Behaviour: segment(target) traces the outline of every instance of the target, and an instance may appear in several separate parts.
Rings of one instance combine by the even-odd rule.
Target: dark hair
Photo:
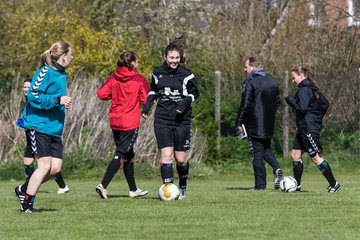
[[[256,67],[260,67],[262,65],[260,57],[256,56],[250,56],[245,59],[249,61],[249,65],[256,68]]]
[[[32,79],[30,78],[26,78],[23,82],[23,83],[28,82],[30,82],[31,84]]]
[[[304,76],[306,78],[314,84],[317,89],[317,91],[315,93],[316,98],[319,99],[321,93],[320,92],[320,87],[318,83],[313,79],[314,76],[312,72],[308,68],[301,66],[299,66],[294,68],[290,71],[297,73],[299,76],[302,73]]]
[[[167,56],[169,51],[175,51],[179,52],[180,56],[180,63],[184,63],[186,62],[186,58],[184,56],[184,50],[185,42],[183,38],[183,35],[179,36],[181,37],[176,38],[171,42],[169,43],[165,49],[165,57]]]
[[[117,62],[117,66],[120,67],[126,67],[132,69],[133,69],[133,67],[131,63],[137,60],[137,57],[135,53],[131,51],[126,51],[120,54]]]

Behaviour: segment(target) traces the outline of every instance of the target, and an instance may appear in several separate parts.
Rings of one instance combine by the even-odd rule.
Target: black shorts
[[[320,135],[315,133],[297,133],[295,137],[295,138],[292,149],[298,150],[302,150],[308,153],[310,157],[314,157],[317,154],[322,152],[322,146],[321,148],[319,137],[320,139]]]
[[[138,134],[138,129],[134,129],[127,131],[113,130],[113,134],[114,140],[116,147],[116,151],[120,153],[124,154],[130,151],[133,147],[136,141]]]
[[[155,134],[158,146],[158,150],[167,147],[174,147],[175,152],[176,151],[185,151],[189,149],[190,149],[191,142],[192,136],[192,132],[191,125],[175,125],[159,124],[155,124],[154,127]]]
[[[45,134],[38,132],[35,130],[31,129],[27,129],[25,132],[27,141],[27,144],[25,148],[24,157],[34,158],[51,157],[62,159],[63,157],[63,147],[61,138]]]

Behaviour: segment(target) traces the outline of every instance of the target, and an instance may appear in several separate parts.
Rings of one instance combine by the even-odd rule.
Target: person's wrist
[[[54,101],[56,104],[60,104],[61,98],[62,97],[56,97],[55,96]]]

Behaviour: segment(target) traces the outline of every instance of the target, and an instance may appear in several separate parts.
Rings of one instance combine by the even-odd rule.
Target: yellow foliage
[[[128,50],[135,51],[138,55],[140,64],[139,70],[144,76],[148,77],[154,66],[151,55],[152,42],[142,43],[142,39],[125,39],[121,36],[117,36],[112,32],[105,30],[97,31],[91,28],[89,24],[89,17],[85,16],[81,16],[71,11],[66,11],[53,15],[40,13],[41,9],[34,11],[28,11],[25,5],[15,9],[11,12],[3,16],[4,22],[3,32],[0,37],[7,37],[0,42],[6,42],[9,47],[1,52],[7,62],[6,57],[10,60],[11,64],[7,69],[12,72],[11,75],[15,76],[17,72],[21,71],[20,75],[27,76],[31,76],[37,67],[39,56],[42,52],[49,48],[55,41],[62,40],[67,42],[73,47],[74,53],[74,59],[70,67],[67,71],[70,77],[81,74],[98,77],[106,77],[116,69],[117,60],[119,53]]]

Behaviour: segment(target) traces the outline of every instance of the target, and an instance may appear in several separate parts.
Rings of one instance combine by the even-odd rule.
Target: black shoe
[[[31,204],[27,206],[23,206],[23,209],[21,209],[21,212],[28,213],[41,212],[37,209],[33,208],[33,205]]]
[[[25,192],[24,194],[21,190],[21,185],[16,187],[15,186],[14,192],[15,194],[18,198],[20,203],[20,210],[23,211],[23,206],[25,202]]]
[[[300,193],[301,189],[301,185],[299,185],[298,187],[297,185],[296,191],[299,191]]]
[[[337,192],[341,189],[341,185],[337,182],[336,183],[333,187],[330,186],[328,187],[328,191],[329,193],[333,193]]]

